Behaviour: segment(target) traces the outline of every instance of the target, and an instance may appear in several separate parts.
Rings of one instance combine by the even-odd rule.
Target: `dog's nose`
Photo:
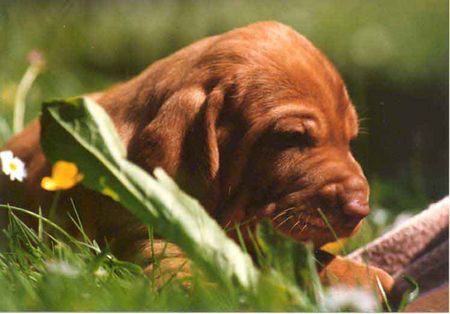
[[[339,182],[328,184],[322,188],[320,194],[327,203],[341,211],[347,218],[350,224],[358,222],[369,214],[370,209],[368,203],[368,187],[367,182],[364,177],[356,176],[350,176]]]
[[[346,179],[342,184],[342,189],[339,198],[341,203],[341,207],[344,213],[349,216],[362,219],[368,215],[370,210],[368,202],[368,188],[366,180],[364,178],[357,176],[353,176]]]

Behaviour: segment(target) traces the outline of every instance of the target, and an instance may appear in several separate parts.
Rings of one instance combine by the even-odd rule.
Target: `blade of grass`
[[[380,280],[378,276],[376,276],[376,281],[378,288],[381,293],[383,302],[385,305],[388,312],[392,312],[392,307],[391,307],[385,291]]]
[[[83,227],[80,216],[79,215],[74,202],[72,198],[70,199],[75,218],[70,213],[67,213],[69,218],[75,226],[80,233],[83,239],[83,241],[91,245],[93,246],[91,247],[96,247],[93,242],[86,233]],[[99,249],[97,253],[101,253]]]
[[[174,272],[167,280],[158,290],[158,292],[160,292],[170,284],[177,276],[177,275],[183,268],[187,263],[188,262],[187,260],[183,262]]]
[[[38,209],[38,216],[39,214],[38,223],[38,237],[41,242],[42,242],[44,238],[43,237],[43,231],[44,231],[43,227],[43,223],[41,217],[43,216],[42,213],[42,209],[40,206]]]
[[[51,205],[48,212],[48,219],[55,222],[56,215],[56,211],[58,204],[59,199],[61,194],[61,191],[59,190],[54,193]]]
[[[2,145],[7,142],[7,140],[11,137],[12,133],[11,129],[5,118],[0,116],[0,146],[4,146]]]
[[[26,102],[26,98],[35,80],[43,68],[42,62],[32,62],[26,71],[19,84],[17,90],[15,97],[14,105],[13,128],[13,133],[16,134],[22,130],[24,126],[25,114]]]
[[[9,205],[4,205],[0,204],[0,208],[7,209],[24,213],[38,219],[40,219],[47,224],[59,232],[66,237],[66,238],[79,247],[85,247],[89,248],[93,250],[96,250],[96,248],[88,244],[82,242],[76,239],[69,234],[62,228],[50,220],[36,213],[17,207]]]
[[[248,254],[248,251],[246,246],[241,232],[240,227],[239,225],[236,225],[235,228],[238,239],[242,250],[247,254]]]
[[[344,255],[347,255],[347,253],[344,246],[343,246],[336,233],[334,229],[333,229],[326,216],[321,209],[322,208],[317,208],[317,210],[322,219],[325,223],[327,227],[330,231],[338,244],[339,244]]]
[[[253,232],[250,231],[248,225],[247,227],[247,231],[249,235],[250,241],[251,241],[254,248],[254,250],[256,254],[259,266],[262,267],[266,267],[266,269],[269,265],[267,264],[263,254],[261,250],[253,233]]]
[[[399,312],[403,311],[407,305],[413,301],[418,297],[419,293],[420,292],[418,283],[411,277],[407,275],[402,276],[402,278],[408,282],[413,288],[412,289],[408,289],[403,295],[400,303],[397,310]]]
[[[151,274],[151,279],[152,289],[156,290],[156,272],[159,267],[159,263],[157,263],[157,260],[155,255],[154,244],[154,234],[152,225],[147,227],[148,232],[148,236],[150,241],[151,257],[151,263],[153,266]]]

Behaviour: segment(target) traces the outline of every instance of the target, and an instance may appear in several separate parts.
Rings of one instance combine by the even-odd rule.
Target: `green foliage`
[[[143,222],[152,226],[157,234],[180,246],[188,256],[210,275],[224,283],[232,276],[243,286],[248,288],[255,283],[257,274],[249,256],[243,253],[235,243],[227,237],[222,229],[204,210],[199,203],[182,192],[172,180],[160,169],[155,170],[154,178],[126,159],[124,149],[117,133],[110,119],[103,109],[94,102],[84,97],[67,101],[59,101],[43,104],[41,145],[48,159],[53,163],[60,159],[75,162],[84,176],[83,185],[111,197],[128,209]]]
[[[315,265],[315,259],[312,250],[312,246],[301,243],[295,242],[291,239],[279,233],[274,230],[270,221],[266,220],[257,226],[257,241],[260,253],[259,263],[264,270],[269,271],[276,271],[284,275],[284,280],[286,280],[286,286],[301,287],[301,293],[298,297],[304,304],[313,308],[315,304],[320,303],[323,293],[322,288]]]
[[[385,208],[391,208],[398,212],[406,209],[413,212],[416,212],[426,207],[429,202],[424,195],[424,191],[420,189],[420,185],[409,183],[404,179],[402,181],[403,184],[399,185],[399,181],[387,180],[382,180],[378,178],[374,178],[371,183],[371,192],[373,193],[372,202],[375,206]]]
[[[145,276],[139,266],[119,261],[106,251],[101,251],[85,242],[81,247],[75,239],[67,238],[63,241],[60,237],[53,237],[52,241],[47,244],[39,240],[35,232],[26,226],[10,211],[10,224],[6,233],[8,240],[8,250],[0,255],[0,291],[2,298],[0,305],[0,311],[22,311],[26,310],[63,311],[84,311],[91,310],[104,311],[108,310],[129,311],[145,310],[150,311],[182,311],[187,309],[210,310],[214,309],[214,303],[210,304],[191,300],[191,294],[176,281],[157,291],[149,277]],[[194,293],[201,294],[206,293],[206,287],[197,286]],[[216,297],[224,291],[218,288],[215,292],[208,292]],[[45,232],[50,231],[46,223]]]
[[[419,295],[419,286],[417,282],[411,277],[407,275],[404,275],[403,278],[406,281],[411,285],[411,288],[406,290],[402,297],[402,298],[399,305],[398,306],[398,311],[403,311],[407,305],[416,299]]]
[[[4,117],[0,117],[0,145],[4,145],[2,144],[6,143],[7,139],[9,139],[12,133],[12,131],[8,123]]]
[[[8,247],[5,252],[0,253],[0,292],[2,296],[0,311],[173,311],[320,311],[322,288],[317,278],[311,249],[275,233],[270,224],[265,224],[258,232],[258,241],[268,259],[253,289],[244,289],[239,285],[224,285],[206,280],[202,274],[195,272],[190,280],[191,286],[187,290],[177,278],[158,286],[146,275],[138,265],[117,260],[107,249],[101,249],[88,239],[81,241],[73,238],[62,230],[57,233],[50,231],[56,226],[44,217],[22,209],[2,205],[2,209],[9,209],[10,224],[5,232],[8,240]],[[40,231],[36,233],[16,217],[15,211],[26,213],[44,221]],[[309,278],[313,281],[295,280],[292,276],[293,268],[304,279]],[[43,241],[39,237],[39,232],[49,236],[51,241]],[[83,231],[82,225],[77,226]]]

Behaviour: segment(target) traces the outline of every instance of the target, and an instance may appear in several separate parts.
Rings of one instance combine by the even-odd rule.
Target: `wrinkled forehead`
[[[258,97],[250,97],[250,101],[243,109],[244,117],[250,127],[264,130],[283,121],[287,123],[292,127],[305,121],[309,121],[323,137],[331,137],[337,140],[346,142],[356,137],[358,133],[358,120],[357,113],[348,95],[344,85],[342,85],[342,89],[338,92],[332,94],[326,89],[322,90],[318,89],[309,94],[303,93],[298,93],[293,89],[288,89],[284,90],[281,88],[266,95],[264,94],[264,90],[254,90],[259,93]]]
[[[296,98],[300,97],[317,101],[319,105],[330,107],[337,107],[331,109],[345,109],[346,105],[350,102],[344,83],[340,75],[334,66],[322,52],[314,46],[311,42],[301,35],[296,33],[294,37],[283,45],[272,47],[262,52],[253,54],[254,58],[250,62],[251,73],[254,84],[259,93],[270,92],[274,96],[278,94],[285,98]]]
[[[356,114],[342,79],[333,65],[322,52],[303,36],[292,30],[284,28],[280,29],[276,28],[269,37],[264,31],[264,37],[260,38],[255,35],[249,36],[245,45],[229,45],[229,41],[224,41],[225,46],[221,55],[227,61],[215,63],[225,65],[234,64],[233,79],[236,92],[235,103],[239,104],[239,110],[244,112],[245,118],[250,124],[257,120],[265,120],[266,116],[272,116],[271,112],[285,110],[278,108],[293,104],[309,108],[311,112],[323,117],[324,122],[346,130],[347,137],[353,137],[358,130]],[[249,46],[248,42],[249,38],[253,40]]]

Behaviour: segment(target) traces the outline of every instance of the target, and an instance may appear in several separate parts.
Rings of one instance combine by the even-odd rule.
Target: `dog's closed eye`
[[[297,146],[302,148],[314,146],[318,141],[318,137],[317,126],[315,121],[311,119],[304,119],[293,117],[289,118],[282,119],[276,123],[271,131],[272,135],[274,139],[282,144],[290,146]]]
[[[282,149],[285,148],[294,148],[305,149],[314,146],[317,141],[317,139],[313,137],[311,133],[294,129],[287,129],[285,130],[269,131],[266,136],[263,142],[266,145],[270,145],[274,148]]]

